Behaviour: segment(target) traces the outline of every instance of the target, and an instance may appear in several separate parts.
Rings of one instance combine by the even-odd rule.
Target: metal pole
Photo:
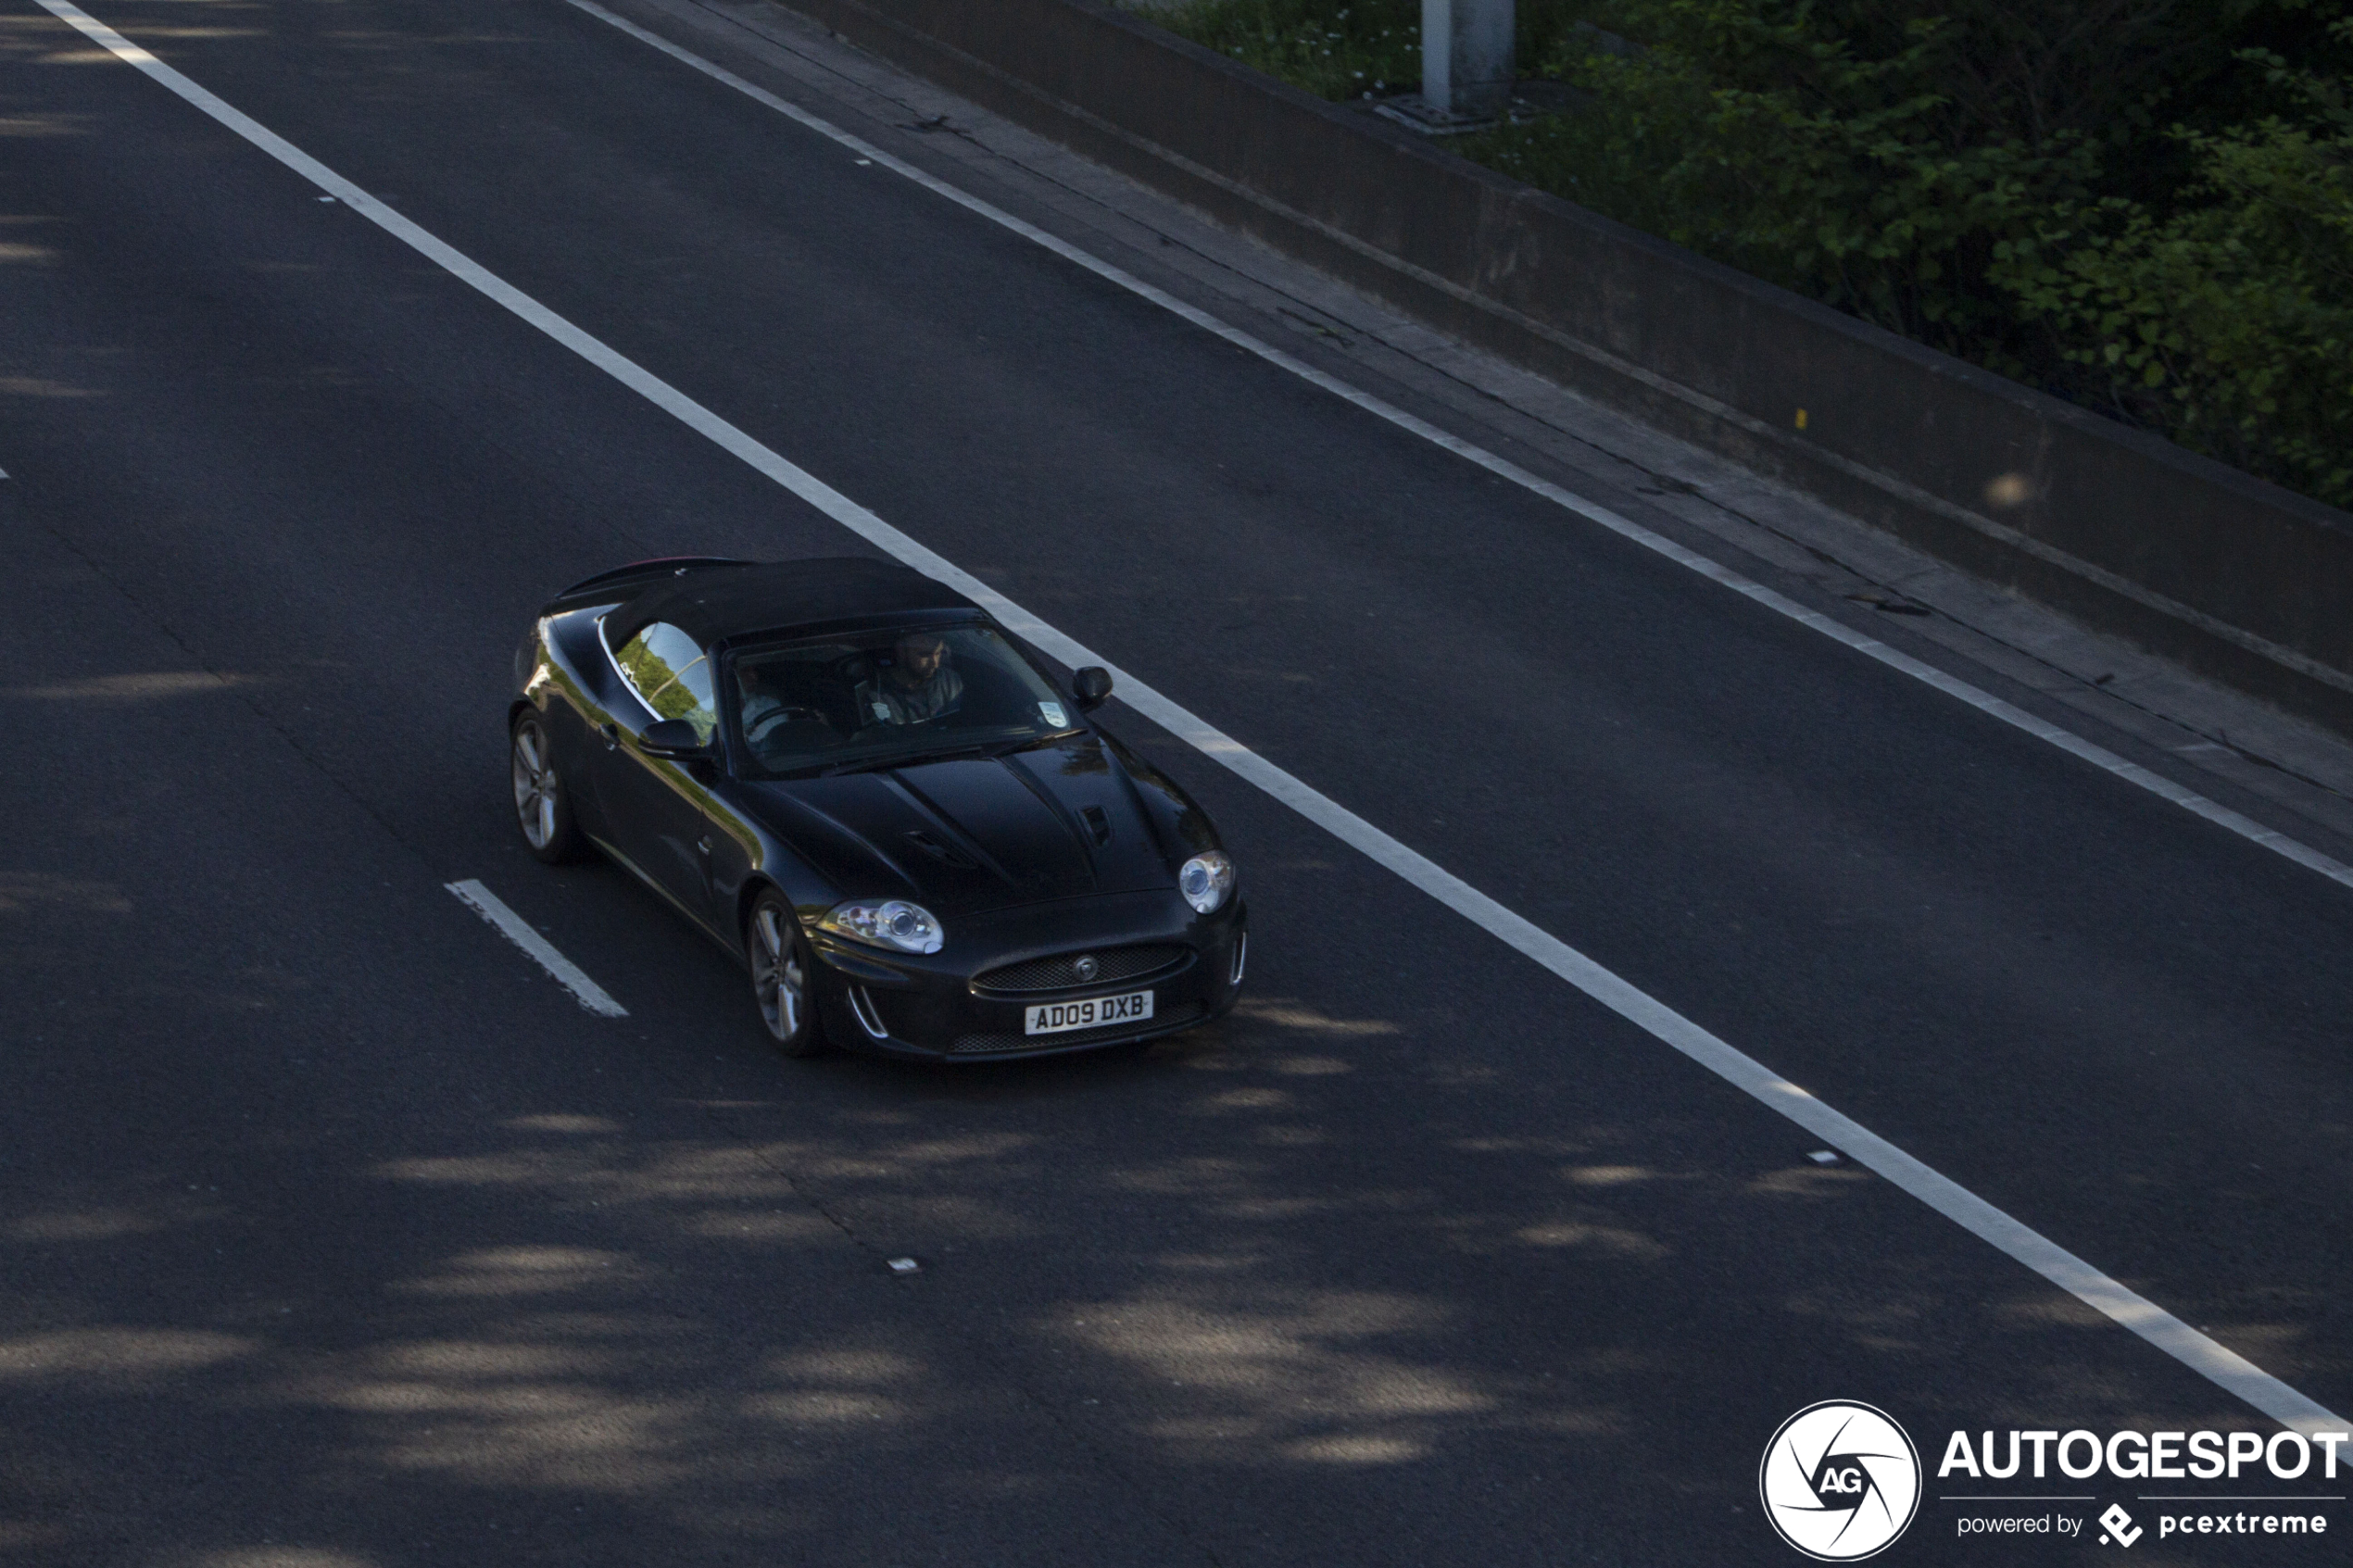
[[[1422,0],[1423,101],[1433,109],[1466,118],[1486,119],[1499,116],[1505,111],[1515,76],[1515,0]]]

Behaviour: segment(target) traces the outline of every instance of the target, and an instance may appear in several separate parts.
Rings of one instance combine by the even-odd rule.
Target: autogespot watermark
[[[2309,1539],[2331,1533],[2332,1508],[2348,1499],[2334,1488],[2342,1465],[2353,1465],[2353,1433],[2068,1430],[1952,1431],[1936,1469],[1937,1502],[1951,1510],[1951,1531],[1959,1538],[2018,1543],[2032,1538],[2117,1548],[2187,1536]],[[1767,1446],[1758,1478],[1767,1518],[1788,1545],[1817,1562],[1848,1562],[1874,1556],[1904,1536],[1924,1498],[1923,1463],[1905,1430],[1886,1412],[1857,1401],[1833,1400],[1808,1406],[1785,1421]],[[2134,1490],[2122,1501],[2075,1488],[2101,1482],[2219,1483],[2208,1491]],[[2295,1482],[2294,1489],[2253,1492],[2230,1488]]]
[[[1808,1557],[1823,1562],[1851,1562],[1872,1556],[1896,1540],[1910,1524],[1920,1500],[1921,1466],[1917,1450],[1900,1425],[1876,1407],[1834,1399],[1810,1406],[1789,1418],[1768,1442],[1759,1471],[1759,1487],[1766,1516],[1787,1543]]]
[[[2321,1462],[2326,1479],[2336,1479],[2341,1453],[2353,1433],[2280,1431],[2267,1438],[2256,1432],[2116,1431],[2106,1436],[2081,1428],[2062,1434],[2055,1430],[2009,1430],[2005,1449],[1991,1430],[1982,1433],[1974,1445],[1969,1432],[1952,1432],[1937,1472],[1939,1481],[1957,1474],[1972,1478],[2007,1479],[2020,1475],[2021,1466],[2031,1461],[2032,1478],[2045,1478],[2050,1464],[2070,1479],[2082,1480],[2105,1474],[2119,1479],[2240,1479],[2243,1471],[2259,1461],[2274,1479],[2299,1480]]]
[[[1952,1432],[1937,1471],[1937,1480],[2020,1484],[2059,1479],[2079,1483],[2098,1478],[2149,1483],[2171,1481],[2238,1483],[2335,1481],[2349,1433],[2166,1431],[2041,1430]],[[2180,1534],[2306,1537],[2326,1535],[2331,1521],[2325,1505],[2346,1501],[2344,1494],[2240,1495],[2135,1492],[2140,1519],[2120,1502],[2109,1502],[2096,1519],[2099,1545],[2130,1548],[2153,1531],[2159,1540]],[[1955,1532],[1962,1537],[2042,1532],[2081,1536],[2085,1518],[2067,1506],[2096,1503],[2095,1494],[1940,1493],[1939,1501],[1957,1505]],[[2054,1506],[2022,1512],[2015,1505],[2040,1502]]]

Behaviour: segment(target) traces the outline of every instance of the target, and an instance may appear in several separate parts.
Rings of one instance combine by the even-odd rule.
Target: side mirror
[[[1072,690],[1076,705],[1081,711],[1089,711],[1101,705],[1112,694],[1114,686],[1113,678],[1106,669],[1097,666],[1080,668],[1074,673]]]
[[[675,760],[706,760],[712,756],[712,747],[702,739],[692,723],[683,719],[660,720],[647,727],[640,738],[641,748],[648,756]]]

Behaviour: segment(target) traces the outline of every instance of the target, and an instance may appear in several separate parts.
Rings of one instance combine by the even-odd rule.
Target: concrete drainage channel
[[[1737,273],[1457,158],[1367,113],[1322,102],[1092,0],[794,0],[790,8],[870,51],[1262,240],[1469,343],[1834,505],[1950,563],[2351,737],[2353,719],[2353,518]]]

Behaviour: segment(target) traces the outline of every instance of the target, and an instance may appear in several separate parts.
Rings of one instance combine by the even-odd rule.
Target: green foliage
[[[2337,505],[2353,505],[2353,122],[2342,82],[2288,69],[2280,57],[2250,51],[2248,59],[2303,97],[2316,124],[2300,124],[2277,115],[2213,133],[2180,129],[2172,134],[2196,158],[2181,210],[2162,218],[2139,204],[2115,197],[2057,215],[2069,221],[1996,257],[1995,281],[2047,325],[2081,386],[2104,395],[2118,412],[2163,430],[2181,442]]]
[[[1976,287],[1995,243],[2027,235],[2054,201],[2082,198],[2098,172],[2098,146],[2081,132],[2060,132],[2040,147],[2012,140],[1977,141],[1955,133],[1953,101],[1936,87],[1955,31],[1940,19],[1915,19],[1893,35],[1885,54],[1863,55],[1845,36],[1828,36],[1809,7],[1770,7],[1752,0],[1672,0],[1658,8],[1674,26],[1641,54],[1586,50],[1559,63],[1592,97],[1589,109],[1501,129],[1466,151],[1495,167],[1694,249],[1946,349],[2004,358],[2007,303]]]
[[[2347,448],[2353,396],[2353,141],[2345,97],[2353,38],[2347,0],[1519,0],[1521,73],[1571,84],[1583,107],[1503,127],[1457,148],[1529,182],[1955,354],[2126,419],[2323,499],[2353,505]],[[1336,98],[1416,85],[1418,0],[1197,0],[1163,20],[1240,59]]]
[[[1172,7],[1153,0],[1123,0],[1154,21],[1184,36],[1266,73],[1335,101],[1385,96],[1420,88],[1420,0],[1189,0]],[[1554,49],[1593,6],[1595,0],[1518,0],[1517,52],[1523,60],[1540,59]]]
[[[1419,0],[1351,0],[1337,6],[1323,0],[1196,0],[1174,11],[1156,10],[1146,13],[1171,30],[1260,70],[1334,100],[1382,95],[1419,88]]]

